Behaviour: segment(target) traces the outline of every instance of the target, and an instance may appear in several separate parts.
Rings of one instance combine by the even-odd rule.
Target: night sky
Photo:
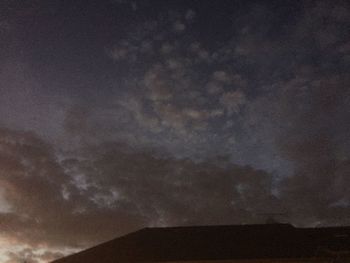
[[[45,262],[88,247],[143,227],[157,226],[265,223],[267,213],[284,213],[276,219],[302,227],[350,225],[350,3],[346,1],[327,1],[139,0],[107,0],[103,1],[77,0],[0,0],[0,261],[7,263],[22,262],[25,258],[28,263]]]

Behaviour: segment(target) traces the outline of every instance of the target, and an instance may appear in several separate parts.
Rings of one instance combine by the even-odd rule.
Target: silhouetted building
[[[288,224],[267,224],[265,225],[241,225],[219,226],[174,227],[166,228],[146,228],[67,257],[54,261],[56,263],[107,263],[130,262],[163,262],[212,263],[256,263],[283,262],[287,263],[306,262],[331,263],[350,263],[350,227],[304,228],[296,228]]]

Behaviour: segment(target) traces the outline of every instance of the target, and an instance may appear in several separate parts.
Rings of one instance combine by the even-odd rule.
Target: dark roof
[[[174,227],[166,228],[146,228],[67,257],[54,261],[56,263],[88,263],[97,262],[104,263],[150,261],[212,260],[245,259],[263,259],[272,258],[276,259],[326,257],[332,257],[350,250],[350,227],[310,228],[296,228],[288,224],[268,224],[266,225],[241,225],[219,226]]]

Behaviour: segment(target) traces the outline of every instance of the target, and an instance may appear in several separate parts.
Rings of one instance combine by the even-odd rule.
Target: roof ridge
[[[243,224],[231,225],[227,224],[217,225],[186,225],[180,226],[182,225],[176,226],[165,226],[145,227],[140,229],[139,231],[144,230],[163,229],[176,229],[203,228],[218,228],[223,227],[221,228],[228,227],[234,228],[243,227],[252,227],[263,226],[261,227],[270,226],[280,226],[287,227],[296,228],[293,224],[287,223],[264,223],[260,224]]]

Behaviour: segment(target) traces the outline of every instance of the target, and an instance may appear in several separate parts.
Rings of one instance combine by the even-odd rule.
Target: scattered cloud
[[[185,24],[180,21],[176,21],[173,25],[174,30],[177,32],[181,32],[185,30],[186,28]]]
[[[228,92],[223,94],[220,101],[222,101],[221,102],[225,108],[229,116],[233,114],[233,113],[237,113],[239,112],[241,107],[245,104],[246,101],[245,96],[243,92],[239,90],[231,92]]]
[[[190,21],[194,19],[196,15],[196,14],[192,9],[188,9],[186,12],[185,16],[186,20],[190,20]]]
[[[1,239],[7,242],[1,252],[7,250],[8,263],[25,258],[30,262],[40,262],[60,256],[56,251],[71,252],[145,226],[253,223],[265,221],[258,213],[271,212],[287,212],[286,221],[302,226],[350,224],[349,206],[350,202],[348,175],[350,171],[349,116],[349,77],[347,63],[349,59],[349,5],[343,2],[313,1],[296,5],[295,9],[281,7],[272,10],[267,4],[250,5],[222,21],[229,29],[213,33],[209,22],[203,21],[200,8],[173,10],[148,19],[139,16],[124,27],[118,34],[101,32],[92,26],[91,32],[100,32],[102,37],[81,48],[69,62],[81,71],[65,72],[66,81],[57,80],[66,65],[52,55],[55,66],[45,67],[41,64],[47,53],[34,52],[26,53],[23,46],[4,49],[9,57],[16,55],[15,59],[7,59],[0,74],[1,89],[0,108],[0,211]],[[125,8],[137,15],[145,4],[138,1],[117,0],[118,10]],[[76,44],[69,34],[69,47],[52,53],[68,52]],[[85,53],[91,43],[93,58],[102,58],[91,61]],[[0,21],[0,33],[7,29],[6,19]],[[69,103],[61,103],[56,94],[62,93]],[[91,71],[96,79],[83,82]],[[75,64],[82,53],[84,62]],[[52,31],[56,30],[63,22],[59,20]],[[30,56],[40,54],[30,63]],[[103,25],[109,25],[112,14]],[[45,47],[56,48],[45,42]],[[72,75],[79,80],[71,82]],[[28,61],[16,57],[23,55]],[[25,12],[18,17],[27,17]]]

